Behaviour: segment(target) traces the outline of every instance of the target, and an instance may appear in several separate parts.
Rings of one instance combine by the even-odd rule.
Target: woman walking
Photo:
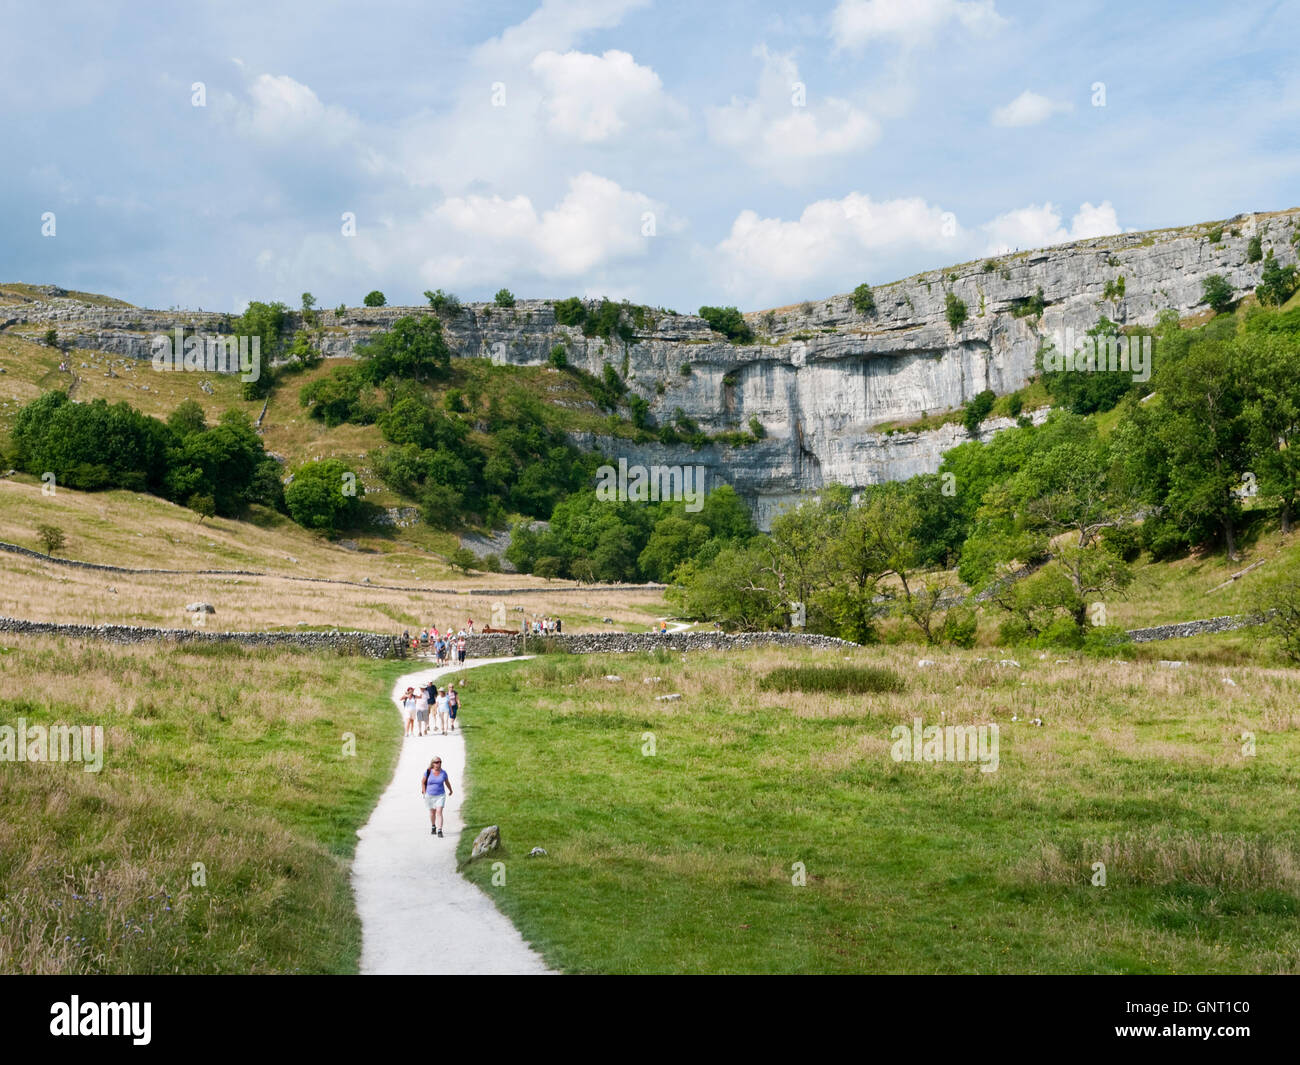
[[[421,794],[430,813],[431,834],[442,837],[443,815],[446,799],[453,791],[448,775],[443,769],[440,757],[434,757],[422,778]]]
[[[411,736],[414,730],[416,709],[418,700],[413,687],[408,687],[401,700],[406,719],[405,726],[405,736]]]
[[[448,714],[450,721],[450,730],[454,733],[456,726],[456,722],[460,706],[458,694],[454,682],[449,686],[447,695],[448,707]]]
[[[420,688],[417,693],[415,710],[416,724],[416,733],[421,736],[428,735],[429,729],[430,705],[428,693],[425,688]]]
[[[446,736],[448,729],[448,714],[449,710],[448,697],[446,689],[440,689],[436,701],[436,709],[442,734]]]

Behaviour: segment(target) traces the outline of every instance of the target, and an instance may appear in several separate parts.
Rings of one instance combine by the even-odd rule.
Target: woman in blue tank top
[[[422,778],[421,793],[426,805],[430,812],[431,834],[443,837],[443,811],[447,797],[453,793],[448,775],[442,768],[442,760],[438,757],[434,757]]]

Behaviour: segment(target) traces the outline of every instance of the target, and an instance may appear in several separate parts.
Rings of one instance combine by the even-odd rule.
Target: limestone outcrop
[[[578,328],[558,324],[550,300],[520,300],[512,309],[474,303],[443,319],[455,354],[517,365],[545,365],[554,346],[565,344],[569,363],[598,374],[611,363],[661,422],[680,410],[708,434],[746,430],[754,418],[765,431],[761,440],[737,446],[631,445],[626,440],[585,436],[575,442],[636,463],[705,467],[706,488],[729,482],[749,501],[763,525],[782,504],[836,481],[858,487],[935,470],[944,451],[968,437],[958,424],[921,432],[881,430],[956,409],[987,388],[1001,395],[1019,389],[1034,375],[1040,342],[1068,329],[1080,336],[1104,315],[1120,325],[1151,324],[1166,307],[1183,316],[1203,311],[1202,282],[1212,274],[1221,274],[1240,296],[1258,284],[1263,263],[1249,261],[1249,243],[1256,235],[1282,264],[1296,263],[1300,208],[1169,230],[1123,234],[982,259],[874,286],[875,313],[859,314],[847,293],[793,307],[747,313],[756,342],[732,345],[694,315],[644,309],[631,341],[584,336]],[[151,336],[183,327],[205,332],[230,331],[230,316],[208,312],[163,312],[86,304],[68,296],[52,296],[5,309],[12,328],[34,335],[52,326],[73,345],[148,361]],[[321,313],[326,357],[344,357],[403,314],[433,313],[427,308],[391,307]],[[954,330],[947,321],[944,302],[949,291],[965,303],[969,317]],[[1042,298],[1041,314],[1025,314],[1025,300]],[[987,436],[1011,422],[986,421],[980,435]]]

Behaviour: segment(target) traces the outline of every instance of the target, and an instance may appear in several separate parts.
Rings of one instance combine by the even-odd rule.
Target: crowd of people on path
[[[432,680],[420,688],[408,687],[401,700],[406,723],[405,736],[429,736],[431,725],[445,735],[455,731],[460,707],[460,695],[454,681],[445,688],[439,688]]]
[[[533,618],[530,622],[527,618],[523,619],[523,630],[525,634],[543,635],[562,634],[563,629],[562,620],[558,618],[543,617]]]
[[[446,736],[455,732],[461,704],[461,697],[456,681],[440,688],[434,679],[419,687],[408,686],[400,699],[403,710],[406,737],[424,737],[436,733]],[[443,837],[443,812],[446,800],[453,792],[447,773],[443,770],[441,757],[435,755],[421,778],[421,795],[430,814],[431,834]]]
[[[430,626],[421,630],[413,636],[408,630],[403,632],[403,641],[415,652],[431,652],[439,665],[452,664],[463,664],[466,659],[467,637],[474,634],[474,621],[468,618],[466,627],[453,631],[451,626],[440,632],[437,626]]]

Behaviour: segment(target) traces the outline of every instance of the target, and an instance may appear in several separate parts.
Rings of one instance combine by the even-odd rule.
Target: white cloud
[[[734,220],[730,233],[707,254],[712,274],[739,306],[754,308],[789,301],[799,294],[816,295],[847,291],[862,280],[884,283],[914,269],[932,269],[985,255],[1038,247],[1121,232],[1112,203],[1083,203],[1065,228],[1059,209],[1051,203],[1032,205],[1007,212],[976,228],[962,228],[951,213],[918,197],[878,201],[856,191],[842,199],[822,200],[809,204],[795,220],[759,216],[752,210],[742,211]]]
[[[1033,125],[1043,122],[1054,113],[1072,110],[1071,103],[1054,101],[1042,95],[1026,90],[1008,104],[994,109],[991,115],[992,125],[1004,127],[1016,127]]]
[[[540,82],[544,96],[543,105],[549,116],[547,127],[553,133],[574,140],[590,143],[611,140],[633,125],[642,134],[650,127],[681,122],[686,116],[685,108],[665,94],[661,80],[652,68],[638,65],[629,53],[611,49],[600,56],[573,51],[562,54],[554,51],[545,51],[535,57],[530,67]]]
[[[728,236],[714,249],[725,288],[751,306],[802,289],[806,291],[843,289],[849,279],[872,278],[894,256],[922,247],[940,255],[959,251],[966,238],[951,215],[917,197],[875,202],[868,196],[854,192],[842,199],[817,201],[807,206],[796,221],[761,217],[750,209],[739,213]]]
[[[1117,233],[1121,230],[1114,207],[1108,200],[1098,205],[1084,202],[1073,217],[1068,231],[1063,225],[1060,210],[1050,202],[1039,205],[1031,205],[1008,212],[995,218],[980,228],[989,236],[985,254],[1000,254],[1016,249],[1035,248]]]
[[[286,75],[261,74],[248,86],[248,103],[241,108],[239,120],[244,131],[263,141],[277,143],[308,138],[334,144],[349,140],[358,132],[359,122],[343,108],[325,105],[311,88]]]
[[[789,174],[799,172],[809,161],[866,149],[878,139],[881,130],[876,120],[846,100],[831,97],[819,98],[804,85],[792,56],[769,52],[764,45],[754,51],[764,61],[755,98],[733,97],[728,105],[709,109],[707,116],[709,131],[714,142],[735,149],[753,164]]]
[[[642,234],[646,212],[654,214],[656,231],[663,231],[668,223],[665,206],[638,192],[625,190],[615,182],[586,171],[570,180],[567,194],[553,208],[539,212],[528,196],[520,195],[507,199],[497,196],[470,195],[449,198],[433,212],[431,220],[439,233],[434,243],[445,248],[436,259],[426,259],[421,270],[429,281],[479,283],[507,273],[533,273],[549,278],[572,278],[615,262],[646,256],[651,238]]]
[[[585,32],[617,26],[627,12],[646,6],[650,0],[543,0],[542,4],[522,22],[509,27],[498,36],[486,41],[475,50],[475,58],[487,64],[501,64],[503,71],[510,66],[526,63],[541,51],[569,49]]]
[[[1007,22],[996,11],[994,0],[841,0],[831,16],[831,34],[837,48],[856,49],[876,41],[893,40],[907,47],[925,43],[948,24],[956,23],[972,34],[988,34]]]

